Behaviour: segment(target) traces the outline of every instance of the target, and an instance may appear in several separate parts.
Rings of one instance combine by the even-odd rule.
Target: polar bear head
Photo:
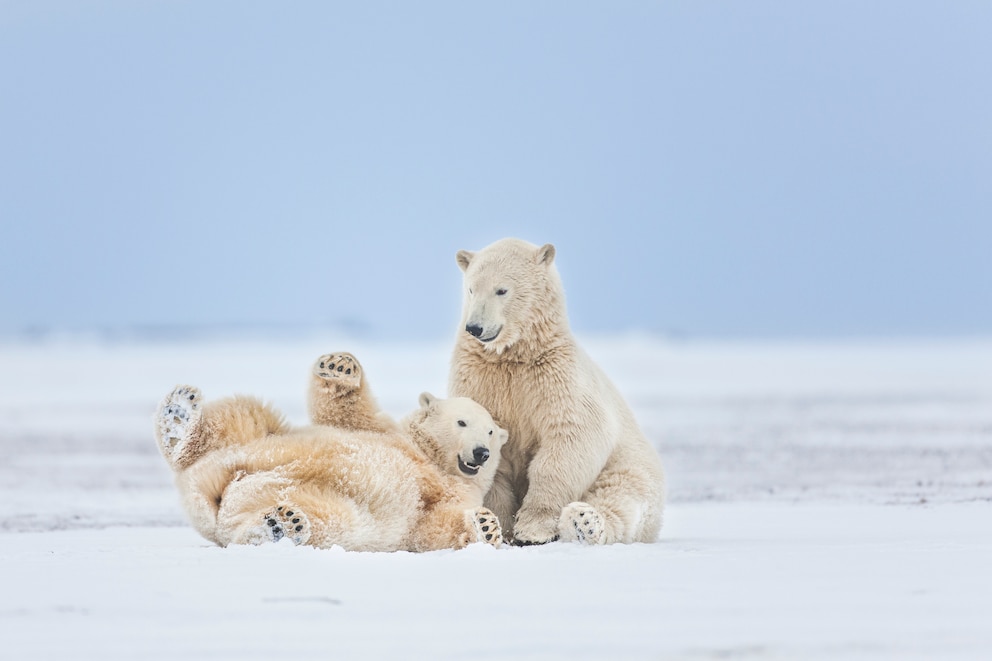
[[[462,250],[456,254],[457,263],[463,272],[463,308],[460,328],[471,338],[499,354],[523,338],[533,338],[539,343],[543,340],[538,336],[543,332],[556,331],[566,323],[561,282],[554,266],[555,248],[551,243],[539,247],[518,239],[507,238],[496,242],[477,252]]]
[[[496,424],[486,409],[471,399],[463,397],[440,399],[426,392],[419,397],[420,409],[412,415],[411,425],[417,443],[445,472],[462,477],[479,487],[483,495],[491,487],[500,458],[500,452],[509,434]]]

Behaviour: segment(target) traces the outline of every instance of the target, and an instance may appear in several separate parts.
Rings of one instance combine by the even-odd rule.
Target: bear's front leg
[[[480,542],[499,548],[503,540],[501,527],[495,514],[486,508],[461,509],[452,505],[435,509],[422,517],[411,532],[409,550],[420,552],[447,549],[460,549],[470,544]]]
[[[476,537],[475,541],[492,545],[497,549],[501,546],[503,538],[499,520],[493,512],[484,507],[466,511],[466,518],[470,520],[475,531]]]
[[[513,542],[518,545],[542,544],[559,540],[559,525],[562,512],[566,505],[578,500],[594,481],[603,468],[608,457],[610,448],[595,435],[581,434],[569,429],[570,433],[545,438],[528,467],[528,488],[515,519],[513,529]]]
[[[395,423],[379,411],[365,377],[363,368],[352,354],[344,352],[321,355],[312,366],[309,394],[309,405],[310,419],[313,424],[333,426],[344,429],[385,432],[395,430]]]

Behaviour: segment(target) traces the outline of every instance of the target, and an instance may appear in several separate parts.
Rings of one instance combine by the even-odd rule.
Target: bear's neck
[[[429,459],[434,464],[440,467],[444,467],[444,455],[435,437],[428,433],[421,425],[422,420],[418,420],[416,415],[407,421],[406,428],[414,443]]]

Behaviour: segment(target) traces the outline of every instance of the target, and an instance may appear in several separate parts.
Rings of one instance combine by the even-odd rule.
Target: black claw
[[[295,527],[295,531],[299,532],[302,531],[303,527],[302,525],[298,525]]]
[[[195,397],[194,393],[189,395],[189,400],[191,400],[192,401]]]
[[[487,534],[485,537],[487,541],[491,541],[493,539],[493,535],[490,533],[491,534]]]
[[[285,513],[287,516],[292,517],[294,514],[295,513],[291,511],[289,511]]]
[[[285,508],[282,506],[277,507],[278,511],[281,511]]]
[[[334,370],[335,369],[335,365],[334,363],[330,363],[328,366],[329,371],[330,370]]]
[[[294,523],[295,524],[300,522],[300,519],[298,518],[294,518],[293,520],[292,518],[292,523]]]
[[[275,520],[270,518],[270,519],[267,520],[268,525],[271,527],[276,525],[276,521]]]
[[[346,375],[350,375],[352,371],[349,367],[345,372]]]
[[[530,546],[541,545],[559,540],[557,535],[545,541],[531,541],[516,539],[514,539],[513,544],[517,546]]]
[[[338,373],[339,372],[341,372],[344,370],[344,366],[343,365],[339,365],[337,368]]]
[[[488,532],[490,529],[491,528],[487,525],[483,525],[482,527],[482,531],[484,532]]]
[[[323,362],[320,362],[319,366],[322,370],[325,366],[325,362],[321,361]]]

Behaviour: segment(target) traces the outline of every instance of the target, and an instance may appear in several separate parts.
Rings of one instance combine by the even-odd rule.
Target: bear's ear
[[[466,271],[470,263],[474,256],[473,252],[465,250],[459,250],[456,255],[456,260],[460,268],[463,272]]]
[[[421,408],[425,409],[429,407],[434,404],[438,400],[435,396],[428,392],[423,392],[419,398],[419,403]]]
[[[542,264],[546,266],[550,266],[554,259],[556,252],[555,247],[549,243],[538,249],[536,256],[536,261],[538,264]]]
[[[507,430],[500,428],[497,435],[499,442],[501,446],[508,440],[509,435]]]

